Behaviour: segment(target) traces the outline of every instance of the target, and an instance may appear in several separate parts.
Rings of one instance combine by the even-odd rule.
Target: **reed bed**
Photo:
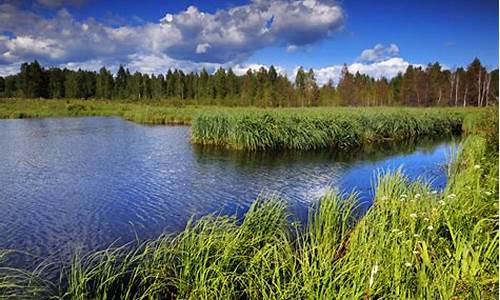
[[[444,191],[435,191],[424,181],[410,182],[400,170],[377,174],[374,181],[375,199],[370,208],[360,219],[356,194],[342,195],[329,191],[311,208],[307,224],[298,224],[288,213],[286,203],[276,196],[262,197],[256,200],[241,221],[235,217],[210,215],[188,223],[183,231],[175,235],[166,235],[133,247],[129,245],[81,256],[75,255],[72,264],[63,270],[60,284],[50,284],[38,278],[43,275],[5,269],[0,269],[0,295],[11,299],[270,299],[498,299],[498,252],[499,240],[498,225],[498,149],[498,130],[498,115],[493,115],[489,120],[475,123],[485,127],[480,130],[470,129],[471,134],[459,147],[460,151],[448,168],[449,181]]]
[[[460,134],[462,130],[462,125],[466,115],[463,111],[447,109],[370,108],[357,108],[312,109],[258,110],[237,110],[222,112],[202,112],[195,116],[192,123],[192,142],[199,144],[223,145],[230,148],[254,151],[280,149],[308,150],[325,148],[344,149],[349,149],[368,144],[382,143],[388,141],[399,141],[427,136],[431,137]]]

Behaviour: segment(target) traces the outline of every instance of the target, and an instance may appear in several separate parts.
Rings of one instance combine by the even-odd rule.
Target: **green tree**
[[[43,69],[36,60],[31,63],[23,63],[20,70],[19,77],[19,88],[22,92],[23,96],[29,98],[48,97],[48,79]]]
[[[49,98],[64,98],[65,96],[65,88],[64,84],[65,80],[64,72],[59,68],[52,68],[47,71],[49,80],[48,86],[48,90]]]
[[[226,80],[226,73],[224,69],[220,68],[215,72],[214,76],[214,80],[215,94],[217,99],[221,102],[225,98],[227,93]]]
[[[229,68],[226,75],[226,87],[227,91],[226,96],[227,102],[231,105],[237,105],[241,102],[240,95],[240,89],[239,82],[238,78],[231,68]]]
[[[338,90],[341,100],[342,105],[356,105],[356,92],[354,82],[354,78],[352,74],[348,71],[347,65],[344,65],[341,71],[341,75],[338,86]]]
[[[127,85],[128,85],[130,79],[130,75],[129,71],[125,69],[122,65],[120,65],[117,73],[116,76],[114,87],[113,97],[120,99],[124,99],[128,98],[129,94],[129,89]]]
[[[114,80],[112,74],[104,67],[103,67],[99,70],[99,74],[97,75],[96,84],[96,97],[100,99],[112,99],[114,86]]]
[[[306,93],[306,89],[307,77],[302,66],[300,66],[296,74],[295,83],[295,87],[301,106],[304,106],[305,102]]]
[[[12,76],[7,76],[4,78],[5,82],[5,88],[4,93],[5,97],[13,97],[17,96],[18,92],[17,85],[18,80],[18,76],[16,75],[10,75]]]

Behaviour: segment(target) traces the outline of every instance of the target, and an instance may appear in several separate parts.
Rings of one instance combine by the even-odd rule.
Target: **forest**
[[[349,72],[347,65],[343,67],[340,79],[337,85],[331,80],[319,87],[313,70],[298,69],[293,83],[285,75],[279,74],[274,66],[256,71],[249,69],[244,75],[238,76],[230,69],[219,68],[212,75],[204,69],[198,73],[194,72],[186,73],[179,69],[169,70],[164,74],[151,75],[138,72],[132,73],[122,65],[114,75],[104,67],[97,72],[78,69],[77,71],[55,67],[45,68],[37,61],[22,64],[19,73],[0,78],[0,98],[89,99],[148,101],[155,101],[159,100],[177,105],[187,104],[237,106],[280,107],[323,106],[335,105],[346,106],[486,106],[498,103],[499,92],[498,87],[499,73],[498,69],[488,71],[476,57],[466,68],[460,67],[453,70],[446,69],[438,63],[428,64],[425,68],[410,65],[405,71],[390,79],[384,78],[374,78],[357,72],[353,74]]]

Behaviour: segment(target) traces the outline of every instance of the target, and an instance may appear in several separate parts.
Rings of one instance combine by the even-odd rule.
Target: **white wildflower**
[[[427,230],[431,231],[435,228],[431,225],[429,225],[427,228]]]
[[[410,217],[415,218],[417,218],[418,217],[416,213],[412,213],[411,212]]]
[[[410,267],[413,265],[411,263],[407,262],[405,264],[406,267]]]
[[[474,169],[479,169],[482,167],[479,165],[474,165]]]
[[[418,255],[419,253],[419,251],[414,251],[416,250],[412,251],[413,254]]]
[[[415,198],[420,198],[421,196],[421,194],[417,193],[416,195],[415,193]]]
[[[384,196],[381,197],[381,200],[385,200],[383,201],[388,200],[388,197],[384,195]]]
[[[487,196],[491,196],[493,194],[491,192],[487,191],[485,191],[485,193]]]
[[[429,221],[429,218],[425,217],[423,220],[425,221]]]
[[[420,234],[414,234],[414,237],[420,237]]]
[[[447,198],[452,199],[456,198],[456,195],[452,193],[453,194],[449,194],[447,197]]]
[[[437,194],[437,190],[432,190],[434,191],[429,192],[434,195],[435,194]]]
[[[409,197],[405,194],[400,195],[401,198],[405,198]]]
[[[439,204],[443,206],[446,204],[444,200],[440,200],[439,202],[438,200],[438,204]]]

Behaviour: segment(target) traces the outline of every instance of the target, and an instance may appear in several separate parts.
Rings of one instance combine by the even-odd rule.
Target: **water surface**
[[[307,214],[307,209],[329,187],[344,191],[357,190],[364,201],[370,202],[373,174],[378,170],[402,166],[410,178],[421,177],[432,180],[437,190],[446,184],[445,166],[451,143],[441,142],[416,146],[410,143],[361,153],[352,151],[342,155],[333,151],[294,153],[247,153],[194,146],[189,143],[189,127],[146,126],[128,122],[118,118],[47,118],[49,119],[0,120],[0,247],[21,250],[42,258],[47,257],[66,260],[75,248],[86,250],[106,248],[113,243],[120,244],[134,240],[152,238],[162,233],[180,230],[191,216],[211,213],[242,214],[262,191],[275,191],[288,200],[291,208],[301,219]]]

